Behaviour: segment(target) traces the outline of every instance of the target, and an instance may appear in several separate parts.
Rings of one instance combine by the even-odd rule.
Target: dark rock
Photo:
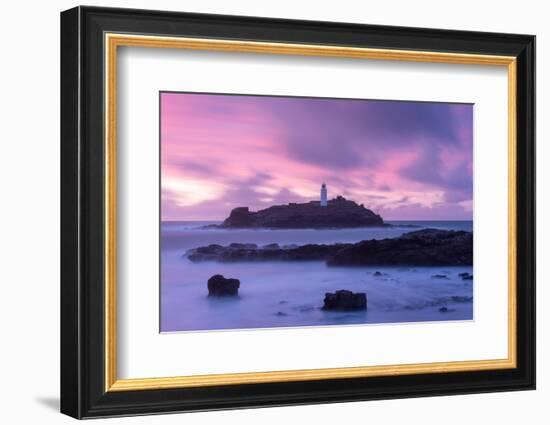
[[[279,316],[286,316],[289,314],[279,311],[274,315]]]
[[[473,260],[473,237],[472,232],[426,229],[408,233],[396,238],[379,240],[369,240],[356,243],[344,243],[328,245],[316,244],[310,244],[294,247],[279,247],[278,249],[274,246],[258,248],[255,244],[232,244],[226,247],[218,245],[211,245],[194,249],[187,252],[187,258],[193,262],[206,261],[232,262],[239,261],[302,261],[325,260],[329,266],[408,266],[412,265],[421,266],[440,266],[471,265]]]
[[[238,290],[240,286],[240,282],[238,279],[230,278],[226,278],[222,275],[217,274],[211,277],[208,281],[208,286],[209,296],[214,296],[218,297],[223,296],[234,296],[238,295]]]
[[[380,277],[378,276],[383,276],[383,273],[379,272],[381,271],[377,271],[375,272],[374,272],[373,276]]]
[[[449,311],[449,309],[445,306],[439,308],[439,312],[444,313],[450,312]]]
[[[210,244],[212,245],[205,246],[190,250],[186,254],[187,258],[194,262],[199,261],[203,261],[216,260],[224,252],[226,248],[220,245],[216,244]]]
[[[442,274],[434,274],[436,275],[432,275],[431,277],[437,279],[448,279],[450,278],[446,275]]]
[[[232,243],[228,246],[235,249],[257,249],[258,247],[258,245],[253,243]]]
[[[465,273],[459,273],[459,275],[462,279],[463,280],[473,280],[473,275],[467,272],[463,272]]]
[[[223,222],[220,227],[231,228],[248,228],[252,227],[279,228],[348,228],[374,226],[384,226],[383,218],[363,206],[340,196],[328,201],[327,207],[321,207],[319,201],[313,201],[306,203],[292,203],[285,205],[278,205],[254,212],[250,211],[248,207],[239,207],[232,210],[229,216]]]
[[[272,244],[268,244],[262,247],[262,249],[271,250],[279,250],[280,248],[279,244],[277,243],[270,243]]]
[[[338,310],[342,311],[355,310],[367,310],[367,297],[365,293],[354,293],[348,290],[339,290],[334,293],[326,293],[324,300],[323,310]]]
[[[211,245],[190,250],[186,254],[188,259],[193,262],[208,261],[230,262],[243,261],[271,261],[275,260],[294,261],[303,261],[324,260],[331,254],[347,244],[323,245],[309,244],[292,248],[275,248],[274,246],[258,248],[259,247],[243,247],[242,244],[232,244],[226,247],[216,245]]]
[[[253,213],[250,212],[248,207],[239,207],[232,210],[229,217],[223,222],[222,227],[231,227],[240,228],[255,227],[255,219]]]
[[[403,234],[399,238],[363,241],[343,248],[337,251],[327,259],[327,264],[334,266],[365,266],[382,265],[405,266],[409,265],[422,266],[436,266],[471,265],[473,261],[473,236],[472,232],[426,229]]]

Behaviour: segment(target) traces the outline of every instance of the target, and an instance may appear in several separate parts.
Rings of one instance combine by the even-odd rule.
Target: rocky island
[[[278,205],[254,212],[247,207],[239,207],[232,210],[230,214],[219,227],[226,228],[264,228],[287,229],[313,228],[317,229],[324,228],[350,228],[374,226],[383,226],[384,222],[381,216],[351,200],[339,196],[326,202],[320,201],[312,201],[305,203],[290,203],[286,205]]]
[[[261,247],[255,244],[234,243],[227,246],[213,244],[189,250],[185,255],[191,262],[210,261],[229,262],[250,261],[324,261],[330,266],[464,266],[473,264],[473,232],[432,229],[424,229],[403,234],[399,237],[379,240],[374,239],[361,241],[356,243],[310,244],[298,246],[281,246],[277,244],[271,244]]]

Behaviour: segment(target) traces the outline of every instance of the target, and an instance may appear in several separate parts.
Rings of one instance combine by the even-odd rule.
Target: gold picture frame
[[[105,391],[163,389],[187,387],[316,380],[355,377],[366,377],[448,372],[489,370],[514,368],[516,364],[516,322],[515,318],[516,302],[516,193],[515,160],[516,144],[515,122],[516,112],[516,58],[511,56],[500,56],[419,51],[289,44],[225,40],[167,37],[105,33],[105,70],[107,83],[105,87],[106,117],[105,147],[107,168],[105,192],[105,242],[105,262],[106,266],[105,283],[105,336]],[[508,358],[503,359],[356,367],[227,374],[144,378],[140,379],[117,379],[116,370],[116,208],[116,140],[117,52],[119,47],[136,47],[223,51],[248,53],[318,56],[361,59],[366,60],[386,60],[496,66],[506,67],[508,75],[508,171],[509,175],[508,190],[509,261],[508,268]]]

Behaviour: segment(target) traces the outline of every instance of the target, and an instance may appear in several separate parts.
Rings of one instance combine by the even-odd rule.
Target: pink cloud
[[[472,152],[471,105],[430,104],[407,102],[345,101],[267,97],[161,93],[161,178],[162,190],[161,211],[163,220],[222,220],[234,206],[248,206],[253,209],[264,208],[272,204],[304,201],[317,198],[321,182],[327,182],[331,197],[340,194],[383,211],[385,219],[471,219],[471,212],[463,203],[472,199]]]

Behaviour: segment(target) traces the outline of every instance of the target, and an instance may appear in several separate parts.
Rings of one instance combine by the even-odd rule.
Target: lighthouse
[[[325,183],[322,183],[322,184],[320,192],[320,203],[321,207],[326,207],[327,205],[327,188]]]

